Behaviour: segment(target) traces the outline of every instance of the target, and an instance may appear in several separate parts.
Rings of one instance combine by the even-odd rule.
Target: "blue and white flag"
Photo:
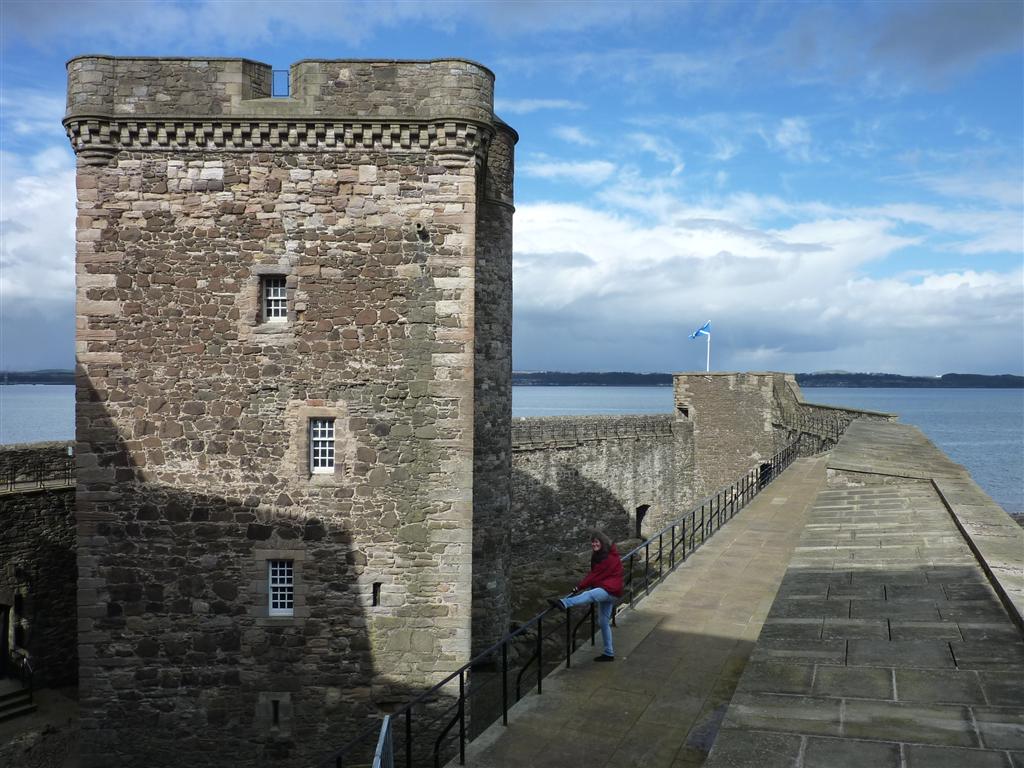
[[[691,334],[690,333],[689,339],[696,339],[700,336],[710,336],[710,320],[702,326]]]

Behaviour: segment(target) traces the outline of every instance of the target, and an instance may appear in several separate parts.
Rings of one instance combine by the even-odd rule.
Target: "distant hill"
[[[75,383],[74,370],[47,369],[32,371],[0,371],[0,384],[57,384],[66,385]]]
[[[947,374],[940,377],[921,377],[874,373],[853,373],[836,371],[819,373],[797,373],[796,378],[801,387],[891,387],[914,388],[1024,388],[1024,376],[1007,375]],[[548,371],[538,372],[521,372],[513,372],[513,385],[520,386],[672,386],[672,375],[667,373],[594,372],[573,373]]]
[[[800,387],[882,387],[905,388],[1024,388],[1024,376],[965,374],[949,373],[939,377],[921,377],[879,373],[861,373],[830,372],[826,373],[795,374]]]
[[[1024,388],[1024,376],[965,374],[951,373],[938,377],[923,377],[878,373],[829,372],[797,373],[796,378],[801,387],[853,387],[940,388]],[[514,371],[512,384],[518,386],[632,386],[645,387],[672,386],[672,375],[668,373],[596,372],[560,372],[550,371],[532,372]],[[35,371],[0,371],[0,384],[74,384],[74,370],[39,370]]]

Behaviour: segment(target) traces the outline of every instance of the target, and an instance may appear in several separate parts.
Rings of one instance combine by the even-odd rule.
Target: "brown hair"
[[[603,552],[608,552],[612,545],[612,541],[602,530],[595,528],[589,530],[590,540],[598,540],[601,544],[601,548]]]

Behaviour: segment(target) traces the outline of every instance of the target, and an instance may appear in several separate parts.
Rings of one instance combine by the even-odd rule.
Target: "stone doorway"
[[[645,504],[637,507],[635,517],[635,538],[644,539],[642,532],[642,523],[650,508],[650,505]]]

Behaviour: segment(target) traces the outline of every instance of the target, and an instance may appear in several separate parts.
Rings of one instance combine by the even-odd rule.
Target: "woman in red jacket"
[[[614,543],[601,530],[591,530],[591,568],[588,574],[582,579],[569,596],[559,599],[549,599],[551,605],[562,609],[596,602],[603,643],[603,654],[594,660],[598,662],[611,662],[615,659],[612,641],[611,620],[615,605],[623,590],[623,570],[621,560]]]

